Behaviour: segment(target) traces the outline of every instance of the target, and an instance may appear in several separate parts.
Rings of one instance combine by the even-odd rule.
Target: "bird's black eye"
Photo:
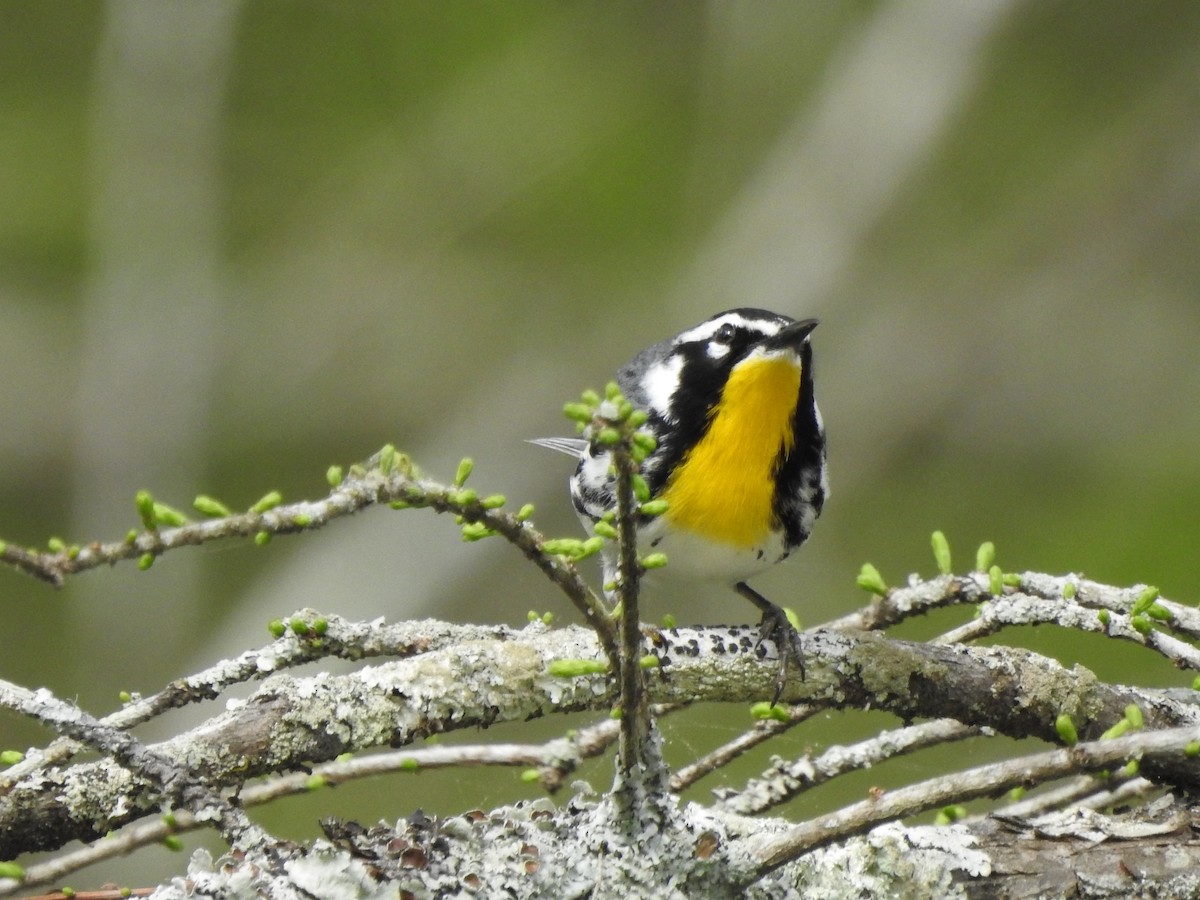
[[[732,324],[726,323],[720,327],[713,337],[713,341],[724,344],[728,344],[732,342],[736,333],[736,329]]]

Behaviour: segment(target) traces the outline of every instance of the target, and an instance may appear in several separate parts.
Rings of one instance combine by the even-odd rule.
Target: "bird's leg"
[[[744,582],[739,582],[734,585],[735,591],[756,606],[763,613],[757,646],[765,639],[771,639],[775,642],[779,656],[779,664],[772,704],[777,703],[787,679],[789,664],[794,659],[798,666],[801,680],[805,680],[805,663],[801,635],[792,625],[783,609],[768,600]]]

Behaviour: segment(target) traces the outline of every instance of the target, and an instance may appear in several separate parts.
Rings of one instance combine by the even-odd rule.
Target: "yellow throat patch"
[[[708,431],[678,464],[661,496],[668,501],[667,519],[671,525],[735,547],[749,549],[767,537],[773,525],[774,470],[781,454],[790,452],[794,444],[793,417],[797,405],[801,376],[799,362],[787,355],[746,359],[733,368],[716,407],[712,410]]]

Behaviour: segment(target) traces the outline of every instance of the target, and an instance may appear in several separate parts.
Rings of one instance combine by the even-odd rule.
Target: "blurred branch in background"
[[[188,491],[193,473],[204,471],[209,462],[213,412],[226,354],[226,322],[230,288],[223,264],[223,204],[220,168],[223,122],[240,4],[232,0],[201,4],[149,4],[135,0],[108,2],[90,101],[88,253],[89,270],[80,291],[78,352],[71,467],[72,533],[91,534],[115,531],[123,501],[146,480],[171,493]],[[139,600],[114,583],[111,592],[73,610],[85,621],[94,616],[94,603],[120,605],[132,618],[154,617],[153,601]],[[194,595],[199,585],[200,561],[194,557],[170,573],[173,594]],[[110,637],[109,650],[119,656],[141,654],[145,637],[136,631],[118,631]],[[198,610],[175,609],[163,641],[178,643],[193,627]]]

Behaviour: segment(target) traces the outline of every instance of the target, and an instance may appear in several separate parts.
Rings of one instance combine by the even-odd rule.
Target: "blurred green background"
[[[633,352],[725,308],[750,305],[823,320],[814,337],[819,397],[830,436],[832,499],[806,551],[755,585],[814,624],[862,604],[853,576],[870,559],[892,580],[932,568],[928,532],[944,529],[965,568],[980,540],[995,540],[1005,569],[1074,570],[1116,584],[1153,581],[1172,599],[1195,601],[1200,379],[1200,5],[1190,2],[846,2],[662,3],[2,2],[0,28],[0,538],[30,544],[117,538],[138,522],[132,500],[139,487],[183,508],[200,492],[244,508],[271,488],[292,499],[322,496],[326,466],[363,459],[387,441],[411,452],[429,473],[449,477],[463,454],[476,458],[474,485],[538,505],[537,523],[553,534],[579,533],[564,491],[570,462],[523,441],[568,430],[558,408],[582,388],[602,385]],[[76,578],[60,591],[0,570],[5,628],[0,677],[53,690],[102,715],[122,689],[144,692],[267,639],[266,621],[306,605],[348,616],[521,622],[530,607],[574,620],[569,606],[513,551],[497,542],[462,546],[452,521],[376,510],[302,537],[173,553],[142,574],[130,564]],[[312,837],[320,814],[392,819],[420,805],[442,814],[537,794],[509,772],[396,778],[280,804],[261,816],[277,832]],[[1027,643],[1118,680],[1190,683],[1140,652],[1039,628]],[[710,595],[647,597],[649,619],[671,610],[682,622],[752,622],[750,606],[716,589]],[[747,722],[744,709],[716,719],[711,710],[672,726],[670,752],[678,762],[719,743]],[[770,752],[794,753],[879,730],[887,719],[831,713]],[[181,870],[183,859],[156,850],[72,880],[142,882]],[[20,748],[47,740],[43,730],[3,713],[0,746]],[[493,730],[501,739],[524,740],[561,733],[564,720]],[[850,791],[921,774],[916,761],[873,771]],[[181,714],[138,734],[167,735],[192,720]],[[807,815],[827,801],[804,799],[789,815]],[[610,778],[607,760],[591,770],[597,788]]]

